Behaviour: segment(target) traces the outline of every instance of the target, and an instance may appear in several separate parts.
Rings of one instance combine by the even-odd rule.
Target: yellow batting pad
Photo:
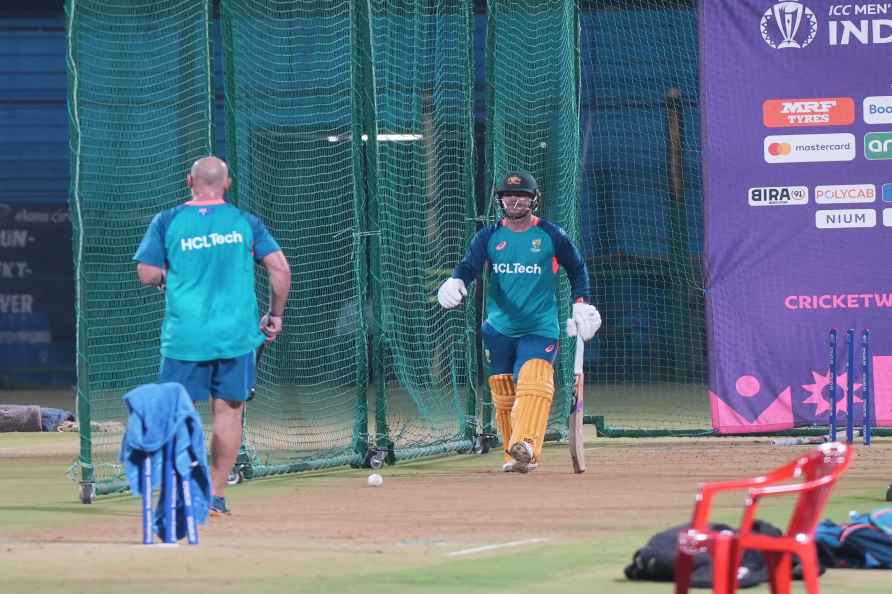
[[[539,359],[531,359],[524,364],[520,370],[516,390],[516,400],[511,417],[513,429],[510,445],[525,440],[533,446],[534,462],[540,458],[550,410],[554,395],[554,389],[553,366],[545,360]]]
[[[511,416],[512,410],[515,400],[515,389],[512,374],[499,374],[489,376],[489,383],[495,415],[496,422],[503,444],[505,451],[507,449],[512,432]],[[505,456],[506,461],[511,460],[506,451]]]

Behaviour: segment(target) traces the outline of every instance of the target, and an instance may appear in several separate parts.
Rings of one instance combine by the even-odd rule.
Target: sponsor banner
[[[865,135],[864,140],[864,153],[866,158],[872,160],[885,160],[892,159],[892,130],[885,132],[871,132]]]
[[[808,203],[809,189],[805,186],[783,186],[779,187],[759,187],[749,188],[747,192],[749,206],[772,206],[795,205],[803,205]]]
[[[817,186],[814,193],[816,204],[837,204],[860,203],[868,203],[876,201],[876,187],[872,184],[858,184],[854,185]]]
[[[766,432],[829,422],[828,332],[835,327],[844,338],[846,329],[871,329],[876,400],[872,412],[880,425],[892,426],[892,331],[887,332],[892,306],[892,269],[884,260],[892,251],[892,101],[888,64],[892,38],[892,1],[764,0],[713,0],[698,3],[700,43],[700,104],[705,233],[704,266],[709,373],[708,391],[715,429],[722,433]],[[860,424],[864,413],[860,367],[855,380],[854,409],[840,411],[840,424],[850,415]],[[844,380],[837,395],[846,397]],[[757,206],[796,206],[792,208],[761,208]]]
[[[892,96],[870,96],[863,99],[863,118],[865,123],[870,124],[892,124]]]
[[[0,385],[12,386],[60,383],[71,383],[74,378],[74,362],[75,320],[73,259],[71,253],[72,231],[67,207],[59,202],[35,203],[0,203],[0,352]],[[69,354],[67,359],[54,354]]]
[[[765,137],[763,143],[765,163],[795,163],[809,162],[852,161],[856,155],[856,145],[855,136],[849,133],[825,134],[775,135]]]
[[[876,226],[876,211],[872,209],[836,209],[832,210],[819,210],[815,212],[816,227],[820,229],[866,228],[871,228]]]
[[[770,128],[835,126],[849,125],[855,120],[855,105],[853,99],[849,97],[838,98],[792,99],[768,99],[763,104],[763,124]]]

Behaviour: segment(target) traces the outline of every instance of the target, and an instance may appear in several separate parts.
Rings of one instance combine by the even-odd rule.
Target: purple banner
[[[860,427],[864,412],[862,335],[870,330],[871,414],[877,425],[892,426],[892,115],[892,2],[858,2],[743,0],[703,0],[700,4],[702,148],[705,201],[705,268],[710,369],[709,390],[714,428],[723,433],[766,432],[829,422],[830,405],[829,332],[838,329],[838,423],[844,428],[848,413]],[[851,412],[846,403],[849,379],[847,329],[854,329]]]

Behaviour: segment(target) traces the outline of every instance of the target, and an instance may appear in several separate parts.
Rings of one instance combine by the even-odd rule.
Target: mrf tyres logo
[[[763,155],[766,163],[786,163],[840,161],[852,161],[856,155],[855,135],[848,133],[837,133],[835,134],[810,134],[766,136],[763,143]]]
[[[542,269],[538,264],[526,265],[515,262],[511,263],[492,263],[492,271],[497,274],[531,274],[538,275],[542,273]]]
[[[870,160],[885,160],[892,159],[892,132],[872,132],[865,135],[864,140],[864,149],[865,157]]]
[[[217,233],[211,233],[207,235],[196,236],[188,238],[184,238],[180,240],[180,247],[182,252],[206,249],[229,244],[244,244],[243,236],[237,230],[232,232],[223,234]]]
[[[785,99],[770,99],[763,102],[763,124],[770,128],[793,127],[810,127],[848,125],[853,123],[855,112],[854,100],[850,97],[836,97],[834,98]]]

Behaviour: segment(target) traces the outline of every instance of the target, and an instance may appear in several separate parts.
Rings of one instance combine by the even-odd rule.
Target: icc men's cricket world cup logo
[[[813,12],[798,1],[784,1],[776,3],[765,11],[760,23],[761,34],[763,39],[770,47],[778,49],[795,48],[804,48],[814,40],[817,30],[817,21]]]

